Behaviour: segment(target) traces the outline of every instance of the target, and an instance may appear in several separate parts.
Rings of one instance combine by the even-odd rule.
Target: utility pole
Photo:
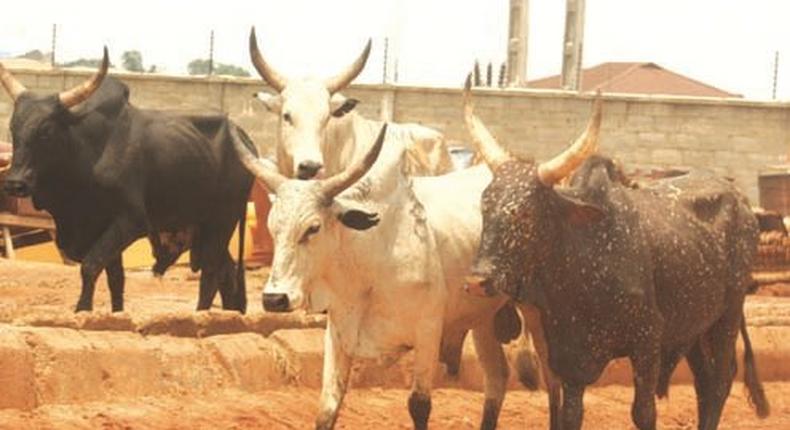
[[[384,43],[384,52],[383,67],[382,84],[386,84],[388,80],[388,74],[389,52],[389,38],[385,36]]]
[[[774,64],[773,72],[772,93],[772,99],[776,99],[777,86],[778,80],[779,55],[779,51],[775,51]]]
[[[513,87],[525,87],[527,83],[526,69],[527,63],[529,16],[528,10],[529,0],[510,0],[509,28],[507,48],[507,85]]]
[[[51,59],[50,57],[51,66],[54,70],[55,67],[56,53],[56,48],[57,28],[57,24],[53,24],[52,27],[51,53]]]
[[[561,80],[561,85],[564,90],[580,91],[581,87],[581,69],[583,49],[585,10],[585,0],[566,0],[566,14],[565,31],[563,45],[563,56]]]
[[[208,72],[208,76],[209,76],[213,75],[214,65],[214,30],[211,30],[210,35],[210,47],[209,51]]]

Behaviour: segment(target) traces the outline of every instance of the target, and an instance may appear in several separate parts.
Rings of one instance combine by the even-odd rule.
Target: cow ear
[[[559,194],[558,195],[561,210],[567,222],[575,226],[585,226],[602,220],[606,215],[605,211],[599,206],[591,203],[585,202],[575,197]]]
[[[257,99],[265,106],[268,111],[277,114],[281,113],[282,108],[282,97],[278,94],[272,94],[264,92],[258,92],[253,94],[253,98]]]
[[[338,218],[343,225],[356,230],[363,231],[375,226],[379,223],[380,219],[377,213],[370,213],[355,209],[347,209],[338,214]]]
[[[333,96],[330,102],[332,111],[332,116],[336,118],[341,118],[346,114],[352,111],[359,102],[359,100],[351,98],[347,98],[340,96]]]

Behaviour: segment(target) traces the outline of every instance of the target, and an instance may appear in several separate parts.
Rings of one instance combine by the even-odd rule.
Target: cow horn
[[[260,180],[272,193],[276,194],[281,184],[285,182],[287,178],[279,173],[272,165],[268,165],[260,158],[253,154],[245,144],[245,140],[240,135],[237,126],[231,124],[229,131],[234,148],[240,160],[247,170]]]
[[[356,182],[369,171],[380,154],[385,138],[388,124],[386,122],[382,127],[378,136],[374,144],[369,150],[363,159],[358,160],[343,171],[333,176],[322,181],[322,192],[327,201],[331,201],[336,196]]]
[[[474,107],[471,95],[471,73],[467,78],[464,89],[464,116],[466,127],[474,142],[477,148],[492,171],[505,162],[513,158],[504,148],[502,148],[479,118],[474,113]]]
[[[347,69],[335,76],[326,80],[325,83],[326,87],[330,94],[332,94],[346,87],[360,74],[364,67],[371,51],[372,40],[369,39],[366,46],[360,56]]]
[[[8,93],[12,100],[16,100],[21,94],[27,90],[25,86],[18,80],[0,63],[0,81]]]
[[[538,167],[538,176],[541,182],[546,185],[552,186],[572,172],[591,155],[597,151],[598,145],[598,139],[602,117],[602,99],[600,89],[596,95],[593,105],[593,111],[592,116],[585,131],[574,141],[572,145],[560,154],[548,161],[541,163]]]
[[[253,25],[249,39],[249,48],[251,60],[254,66],[264,81],[270,85],[273,89],[279,93],[284,89],[287,84],[287,79],[268,64],[264,59],[258,47],[255,28]]]
[[[59,99],[62,105],[67,108],[73,107],[87,100],[100,86],[107,73],[109,66],[108,48],[105,45],[103,52],[103,58],[99,70],[88,80],[71,89],[64,91],[59,94]]]

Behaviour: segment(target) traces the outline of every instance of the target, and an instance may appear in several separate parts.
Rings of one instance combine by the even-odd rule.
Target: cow
[[[31,197],[36,208],[47,210],[54,217],[57,233],[56,244],[69,259],[81,262],[82,289],[75,311],[91,311],[96,280],[102,271],[106,271],[113,312],[123,310],[124,273],[121,252],[138,238],[148,236],[157,262],[153,271],[159,275],[186,250],[190,250],[191,270],[201,270],[198,309],[208,309],[219,289],[224,308],[244,311],[246,307],[243,254],[245,208],[253,178],[240,163],[229,140],[237,126],[221,113],[196,113],[186,114],[140,109],[129,103],[129,88],[107,74],[109,60],[106,46],[100,69],[84,83],[58,94],[34,94],[0,65],[0,80],[15,104],[10,125],[13,147],[12,164],[5,181],[5,191],[12,196]],[[240,226],[239,263],[234,276],[234,264],[227,247],[237,222]]]
[[[495,428],[506,386],[508,367],[501,345],[494,332],[494,316],[507,300],[505,296],[479,299],[463,292],[464,277],[472,262],[480,232],[479,196],[491,177],[487,165],[483,165],[436,177],[411,177],[402,172],[403,146],[382,144],[387,131],[384,127],[366,156],[352,163],[348,169],[324,179],[300,180],[286,178],[271,165],[256,157],[241,144],[237,145],[240,159],[277,197],[271,209],[268,225],[274,239],[275,253],[270,276],[264,288],[263,303],[265,311],[282,312],[303,309],[313,312],[327,310],[328,317],[324,348],[324,366],[319,414],[315,423],[318,429],[332,429],[348,385],[349,372],[355,360],[382,360],[386,363],[413,348],[415,355],[412,392],[407,403],[415,428],[426,429],[431,407],[430,393],[439,356],[443,333],[471,330],[485,375],[485,401],[481,429]],[[460,193],[446,193],[450,190],[464,190]]]
[[[339,92],[350,84],[364,68],[371,49],[370,41],[356,60],[342,72],[325,80],[287,77],[271,66],[260,52],[254,26],[249,36],[249,50],[251,61],[262,78],[278,94],[256,93],[255,97],[271,112],[278,115],[276,157],[279,172],[289,178],[308,179],[336,174],[343,171],[355,161],[361,159],[368,151],[384,122],[364,118],[353,110],[359,101],[342,96]],[[401,163],[402,170],[408,175],[433,176],[447,173],[453,170],[452,161],[442,133],[417,124],[400,124],[388,123],[388,145],[404,147],[405,155]],[[448,332],[442,348],[442,361],[447,364],[449,374],[458,374],[466,331]],[[531,349],[520,349],[518,370],[519,378],[528,388],[536,389],[538,378]],[[514,307],[506,306],[498,317],[500,341],[506,342],[518,335],[518,329],[514,323],[518,317]]]
[[[744,340],[745,382],[759,417],[768,416],[769,405],[759,380],[743,314],[744,296],[752,284],[751,269],[757,245],[757,222],[744,197],[731,182],[704,171],[655,182],[652,186],[634,189],[610,178],[615,167],[610,159],[594,155],[601,120],[600,97],[596,98],[594,114],[582,138],[555,158],[539,164],[513,155],[500,146],[477,117],[471,114],[469,128],[494,177],[481,198],[483,226],[479,250],[467,281],[473,290],[502,293],[523,305],[522,312],[535,314],[544,332],[548,365],[562,382],[561,419],[552,421],[552,427],[573,430],[582,427],[584,388],[595,381],[612,358],[629,357],[634,373],[635,394],[631,418],[638,429],[656,429],[655,394],[665,395],[673,369],[681,358],[687,358],[695,379],[700,429],[716,429],[735,374],[735,342],[739,331]],[[557,182],[579,166],[568,188],[555,188]]]
[[[278,94],[256,93],[255,97],[262,102],[268,111],[278,115],[276,158],[279,171],[285,176],[309,179],[318,176],[330,176],[343,170],[352,162],[363,157],[367,152],[384,122],[366,119],[354,111],[359,100],[343,97],[339,92],[348,86],[363,70],[371,49],[370,40],[360,55],[349,67],[336,76],[323,80],[312,78],[290,78],[277,71],[265,60],[258,47],[254,26],[249,37],[249,50],[252,63],[264,81],[275,90]],[[431,176],[446,173],[452,170],[452,163],[447,146],[441,132],[416,124],[399,124],[389,123],[392,144],[404,145],[407,149],[404,167],[409,174]]]
[[[12,153],[12,144],[0,141],[0,174],[10,168],[11,157]]]

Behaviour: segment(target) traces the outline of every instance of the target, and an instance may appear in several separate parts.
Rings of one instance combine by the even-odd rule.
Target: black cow
[[[601,119],[599,98],[596,111],[585,134],[559,157],[541,164],[511,156],[486,133],[477,133],[476,140],[495,177],[482,196],[483,228],[480,250],[469,279],[473,288],[505,293],[521,304],[537,307],[547,342],[549,367],[562,381],[561,417],[553,417],[552,427],[570,430],[581,428],[584,388],[598,379],[607,364],[616,357],[629,357],[634,371],[635,396],[631,416],[638,429],[656,429],[655,394],[665,394],[669,378],[678,360],[686,356],[695,378],[700,429],[716,429],[735,374],[735,344],[739,329],[744,339],[747,388],[760,416],[767,416],[769,407],[757,375],[743,315],[744,296],[752,284],[751,269],[757,246],[757,223],[744,197],[728,181],[703,172],[658,182],[649,188],[633,189],[611,179],[617,171],[609,158],[590,157],[564,190],[553,186],[587,159],[594,150]],[[472,133],[485,127],[473,117]]]
[[[13,141],[12,165],[5,182],[5,192],[18,197],[32,196],[35,207],[51,212],[57,228],[57,245],[69,259],[81,262],[82,288],[76,311],[92,311],[95,282],[102,270],[106,270],[113,311],[123,310],[124,275],[121,252],[135,240],[148,235],[156,258],[155,273],[160,274],[188,248],[191,252],[191,269],[201,271],[198,309],[209,309],[219,288],[224,308],[245,311],[246,303],[243,263],[243,224],[247,198],[253,178],[240,163],[233,149],[229,129],[236,126],[223,114],[206,113],[186,115],[137,108],[129,103],[129,91],[126,85],[106,75],[109,62],[106,47],[100,70],[86,82],[60,94],[38,95],[29,91],[0,65],[0,80],[15,103],[10,125]],[[234,276],[234,263],[226,247],[238,221],[240,228],[240,261]],[[254,147],[244,133],[240,133],[249,147]]]

